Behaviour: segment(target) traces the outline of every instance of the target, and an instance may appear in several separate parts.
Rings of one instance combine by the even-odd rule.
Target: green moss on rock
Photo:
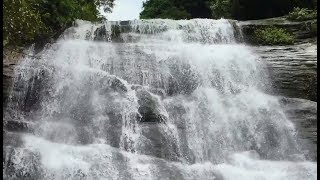
[[[273,27],[268,27],[266,28],[256,29],[254,33],[255,39],[257,43],[264,45],[286,45],[293,44],[294,42],[294,37],[292,34],[281,28]]]

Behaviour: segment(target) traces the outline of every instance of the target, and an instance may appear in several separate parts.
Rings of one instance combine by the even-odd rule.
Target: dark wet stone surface
[[[26,121],[12,120],[8,120],[10,121],[6,121],[4,122],[4,126],[3,128],[9,131],[20,132],[32,132],[33,130],[33,123],[31,122]]]
[[[145,123],[140,126],[140,127],[142,131],[142,135],[146,138],[143,146],[140,153],[156,157],[161,158],[172,161],[177,161],[179,157],[177,146],[177,145],[174,139],[173,139],[165,133],[162,129],[159,124],[153,123]]]
[[[316,161],[317,157],[317,102],[307,100],[303,99],[293,98],[286,98],[284,97],[279,100],[284,110],[286,115],[294,124],[298,133],[298,137],[302,139],[301,141],[303,149],[308,151],[310,151],[306,153],[309,159]]]
[[[317,48],[316,44],[312,43],[302,43],[304,44],[289,46],[269,46],[253,47],[254,51],[256,51],[261,58],[260,60],[266,65],[265,68],[269,75],[270,85],[268,82],[265,86],[268,93],[295,98],[299,98],[317,101]]]
[[[106,27],[104,26],[100,26],[102,27],[97,28],[94,33],[94,40],[99,41],[107,41],[108,35],[107,37]]]
[[[140,122],[154,122],[158,123],[165,122],[166,118],[160,111],[160,103],[158,99],[153,95],[149,92],[143,89],[137,91],[138,102],[140,106],[138,110],[141,116]]]

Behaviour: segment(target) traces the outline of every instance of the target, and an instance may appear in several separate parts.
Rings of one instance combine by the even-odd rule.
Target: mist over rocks
[[[316,102],[279,97],[275,90],[270,88],[269,74],[266,68],[267,62],[261,61],[261,56],[254,47],[238,43],[232,23],[227,20],[194,19],[190,20],[163,20],[159,19],[128,22],[124,23],[132,29],[118,35],[124,40],[120,42],[112,42],[112,21],[101,24],[78,21],[78,25],[67,30],[58,41],[43,49],[38,55],[41,60],[30,57],[23,59],[15,69],[14,84],[5,112],[6,118],[4,153],[4,177],[8,179],[22,178],[43,179],[118,179],[241,179],[246,178],[301,179],[313,179],[317,176],[314,145],[316,141],[313,127],[316,123],[315,112]]]

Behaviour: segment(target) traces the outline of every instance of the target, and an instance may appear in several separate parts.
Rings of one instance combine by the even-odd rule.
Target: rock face
[[[305,144],[304,145],[305,150],[309,150],[308,154],[310,159],[315,160],[317,159],[317,103],[312,101],[302,99],[294,98],[287,98],[283,97],[280,101],[283,109],[284,109],[287,116],[295,125],[297,127],[298,135],[299,136],[305,141],[301,143]]]
[[[94,40],[99,41],[106,41],[108,40],[107,37],[108,39],[107,35],[106,28],[105,26],[100,26],[102,27],[97,28],[94,33]]]
[[[239,42],[245,41],[246,43],[255,44],[257,43],[254,36],[254,32],[256,29],[268,27],[277,27],[282,28],[291,33],[295,36],[296,42],[300,42],[308,38],[313,38],[317,36],[317,20],[310,20],[298,22],[289,21],[284,17],[276,17],[278,18],[273,18],[257,20],[239,21],[230,20],[234,30],[235,40]],[[137,42],[137,37],[131,34],[127,34],[124,38],[121,34],[126,33],[132,32],[139,33],[153,33],[151,29],[144,29],[145,32],[141,32],[139,25],[132,27],[129,21],[121,21],[117,22],[113,22],[110,26],[111,30],[110,39],[108,39],[108,34],[104,25],[95,30],[94,35],[95,35],[94,40],[104,40],[102,41],[110,40],[114,42]],[[164,32],[167,30],[167,26],[163,26],[160,32]]]
[[[15,64],[16,66],[19,62],[19,61],[23,56],[23,54],[17,52],[12,50],[4,49],[3,52],[3,94],[2,101],[3,99],[3,104],[5,104],[9,95],[10,94],[14,76],[14,72]]]
[[[107,40],[107,27],[94,29],[90,24],[91,33],[88,41],[59,41],[41,55],[45,57],[40,62],[35,60],[23,64],[19,67],[10,103],[4,123],[3,169],[5,173],[4,178],[11,179],[103,179],[144,179],[204,179],[220,179],[228,173],[223,172],[219,177],[219,168],[231,167],[236,168],[244,162],[265,164],[263,159],[272,160],[292,160],[290,156],[301,152],[297,144],[290,121],[285,121],[290,118],[296,126],[303,145],[302,153],[308,155],[308,160],[316,161],[317,142],[316,91],[313,86],[316,81],[316,62],[315,47],[306,44],[282,47],[252,47],[265,63],[267,72],[272,82],[266,85],[269,94],[286,96],[280,100],[258,90],[251,91],[259,81],[247,83],[258,68],[250,48],[241,50],[235,49],[244,45],[224,44],[228,49],[220,49],[222,44],[211,46],[199,43],[201,49],[217,50],[218,54],[199,50],[199,56],[192,57],[194,43],[185,43],[185,48],[176,48],[156,39],[148,44],[149,37],[138,34],[144,41],[137,43],[120,43],[123,39],[112,43],[94,42]],[[250,151],[255,150],[257,156],[231,159],[225,155],[237,151]],[[113,31],[114,38],[123,26],[129,27],[129,22],[118,22],[118,31]],[[212,68],[207,69],[207,60],[214,56]],[[314,79],[306,84],[306,77],[310,76]],[[216,39],[223,40],[218,32]],[[250,63],[242,64],[249,57]],[[232,56],[233,51],[239,52]],[[167,26],[161,26],[163,31]],[[240,78],[242,74],[249,75]],[[8,82],[3,88],[8,88]],[[231,42],[240,41],[236,39]]]
[[[166,117],[162,114],[160,109],[160,105],[158,101],[156,96],[153,95],[149,92],[143,89],[137,91],[138,102],[140,106],[138,110],[142,117],[141,117],[140,121],[143,122],[155,122],[160,123],[165,121]]]
[[[298,22],[294,22],[286,20],[284,17],[274,18],[258,20],[244,21],[238,23],[241,27],[245,42],[250,43],[257,43],[255,42],[254,33],[255,29],[263,28],[272,26],[282,28],[292,33],[295,37],[297,42],[299,42],[304,39],[308,38],[312,38],[317,36],[317,20],[313,20]]]
[[[269,46],[253,47],[254,50],[260,55],[261,59],[266,65],[266,69],[270,79],[271,84],[266,85],[266,87],[270,87],[267,91],[272,94],[277,95],[281,95],[289,97],[306,99],[314,101],[317,101],[317,45],[314,43],[303,43],[298,45],[286,46]]]

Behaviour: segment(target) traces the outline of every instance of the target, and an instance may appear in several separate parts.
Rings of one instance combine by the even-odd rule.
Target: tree
[[[96,7],[100,8],[102,7],[105,12],[111,12],[113,7],[114,7],[114,0],[96,0],[95,3]]]
[[[147,1],[143,3],[143,10],[140,14],[140,18],[143,19],[158,18],[179,19],[203,18],[210,18],[211,16],[211,11],[205,0],[147,0]]]
[[[214,0],[216,1],[212,1],[211,4],[210,9],[211,7],[213,17],[216,18],[231,18],[232,16],[232,1],[230,0]]]
[[[92,21],[98,21],[100,16],[98,9],[100,6],[106,11],[111,11],[114,0],[4,0],[3,7],[4,12],[3,21],[4,21],[3,30],[4,41],[3,42],[4,46],[11,45],[18,46],[16,45],[22,46],[33,42],[38,39],[42,39],[49,37],[62,30],[70,26],[75,19],[80,19]]]

